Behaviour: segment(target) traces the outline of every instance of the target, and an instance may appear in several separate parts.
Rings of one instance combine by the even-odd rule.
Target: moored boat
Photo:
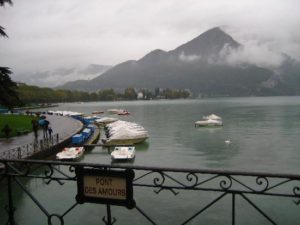
[[[204,121],[205,120],[210,120],[208,119],[215,120],[220,120],[221,122],[222,118],[221,117],[214,114],[212,114],[208,116],[203,116]]]
[[[148,133],[143,127],[138,124],[132,122],[122,121],[120,120],[109,124],[104,127],[105,133],[107,138],[102,140],[103,143],[108,146],[125,145],[133,145],[144,141],[149,137]]]
[[[65,148],[60,152],[56,154],[56,159],[61,160],[71,160],[71,161],[80,159],[83,155],[84,151],[84,147],[71,147],[69,148]]]
[[[71,143],[72,146],[79,146],[92,144],[98,141],[100,134],[100,128],[93,124],[89,124],[79,133],[72,136]]]
[[[222,121],[218,120],[215,120],[209,119],[207,120],[197,121],[195,122],[195,126],[201,127],[202,126],[221,126],[223,125]]]
[[[208,116],[203,116],[203,120],[196,121],[195,123],[195,127],[206,127],[206,126],[208,127],[221,126],[223,125],[222,118],[214,114],[212,114]]]
[[[111,114],[118,114],[123,112],[127,110],[121,109],[108,109],[107,112]]]
[[[106,139],[102,139],[103,144],[109,146],[126,145],[132,145],[140,143],[144,141],[148,138],[148,135],[143,135],[145,134],[138,136],[127,137],[123,137],[117,138],[115,137]]]
[[[112,123],[118,120],[117,118],[109,117],[103,117],[99,119],[97,119],[96,118],[95,123],[101,126],[104,126],[110,123]]]
[[[118,115],[131,115],[129,114],[131,113],[126,110],[123,111],[118,113]]]
[[[105,112],[103,111],[93,111],[92,114],[103,114]]]
[[[112,151],[111,156],[112,160],[131,160],[135,158],[135,147],[133,146],[124,146],[120,147],[115,147],[113,153]]]

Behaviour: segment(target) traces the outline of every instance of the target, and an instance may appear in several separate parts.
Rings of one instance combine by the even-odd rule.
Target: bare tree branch
[[[5,3],[12,5],[13,5],[12,1],[10,0],[0,0],[0,5],[1,7],[5,5]],[[6,29],[1,26],[0,27],[0,36],[4,37],[8,37],[4,30]]]
[[[0,27],[0,36],[4,37],[8,37],[4,30],[6,29],[1,26]]]

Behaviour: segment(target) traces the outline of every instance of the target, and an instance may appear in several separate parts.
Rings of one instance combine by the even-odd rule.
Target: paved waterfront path
[[[46,119],[50,122],[50,126],[52,127],[54,135],[58,133],[60,141],[62,141],[68,138],[78,132],[82,127],[82,123],[70,117],[51,115],[46,115]],[[34,134],[33,132],[26,135],[17,136],[9,139],[3,138],[0,139],[0,152],[1,152],[21,146],[31,143],[34,141]],[[39,140],[43,138],[43,132],[41,128],[38,132],[38,138]]]

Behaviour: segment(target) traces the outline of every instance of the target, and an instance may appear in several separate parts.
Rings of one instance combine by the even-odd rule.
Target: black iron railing
[[[32,142],[28,144],[20,146],[1,152],[0,153],[0,159],[24,159],[33,155],[39,152],[47,150],[52,147],[58,144],[59,142],[59,134],[54,134],[56,135],[48,136],[47,138],[41,139],[36,139]]]
[[[251,224],[245,222],[245,217],[254,218],[248,215],[248,210],[253,210],[260,219],[252,224],[298,224],[299,218],[300,188],[300,175],[263,173],[255,173],[215,170],[146,167],[129,165],[106,165],[85,163],[27,160],[0,160],[2,167],[0,174],[0,187],[5,188],[5,192],[0,193],[6,198],[4,206],[7,212],[7,224],[13,225],[29,224],[23,221],[17,221],[16,212],[23,209],[15,201],[14,190],[18,187],[37,207],[45,217],[45,224],[64,224],[74,224],[66,219],[72,211],[81,205],[75,199],[76,186],[78,177],[75,171],[79,168],[90,168],[108,171],[121,170],[132,170],[135,175],[133,182],[135,204],[133,211],[144,220],[137,222],[132,214],[124,219],[118,219],[118,213],[114,214],[109,204],[105,204],[105,209],[100,212],[104,224],[111,224],[115,223],[122,224],[200,224],[202,215],[207,217],[202,224]],[[40,200],[28,186],[28,178],[42,180],[45,185],[55,185],[62,188],[69,182],[68,189],[75,191],[71,198],[75,200],[61,212],[50,212],[47,204],[61,204],[64,200],[45,202]],[[226,204],[215,212],[205,213],[222,204]],[[168,202],[169,208],[160,211],[159,208]],[[219,218],[224,214],[228,215],[225,220]],[[50,199],[55,197],[55,193],[50,193]],[[79,218],[92,216],[90,212],[88,214]],[[201,195],[200,201],[196,199]],[[155,202],[150,204],[151,200]]]

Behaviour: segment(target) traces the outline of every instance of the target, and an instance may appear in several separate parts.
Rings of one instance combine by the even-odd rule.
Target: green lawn
[[[24,115],[1,115],[0,113],[0,138],[1,138],[5,137],[5,133],[2,130],[7,123],[8,125],[11,130],[10,134],[9,132],[9,137],[11,137],[19,135],[30,132],[32,132],[32,125],[31,123],[32,119],[36,118],[36,117]]]

